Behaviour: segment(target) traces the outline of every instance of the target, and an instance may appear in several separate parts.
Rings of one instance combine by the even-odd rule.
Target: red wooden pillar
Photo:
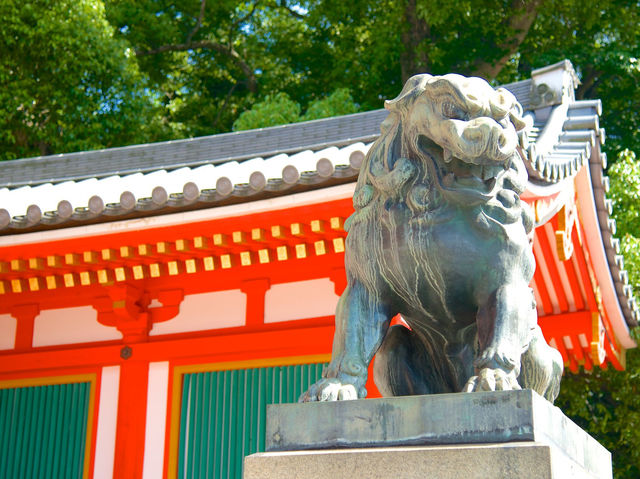
[[[136,345],[148,341],[149,315],[140,305],[143,292],[129,285],[109,288],[108,297],[103,299],[99,312],[99,320],[114,324],[123,335],[124,344],[120,352],[122,358],[120,375],[114,468],[114,477],[122,478],[141,479],[143,473],[146,421],[148,379],[149,366],[148,361],[136,358]]]
[[[114,477],[135,479],[142,478],[144,455],[146,419],[148,377],[148,362],[136,361],[132,358],[121,363],[115,452],[114,467]],[[135,355],[135,344],[132,348],[125,346],[122,351],[122,356]]]
[[[334,283],[334,287],[335,293],[339,296],[341,296],[347,286],[347,281],[346,272],[344,267],[339,267],[331,270],[329,278]]]
[[[270,280],[266,278],[259,278],[244,281],[241,285],[241,291],[247,295],[246,324],[248,326],[258,326],[264,324],[265,296],[266,292],[270,287]]]
[[[35,317],[40,313],[39,304],[24,304],[22,305],[17,305],[11,308],[11,314],[17,321],[15,344],[15,350],[18,352],[26,351],[32,348]]]

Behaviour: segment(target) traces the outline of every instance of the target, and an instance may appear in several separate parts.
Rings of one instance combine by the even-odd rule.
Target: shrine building
[[[345,220],[353,212],[352,199],[358,171],[388,112],[380,110],[262,129],[189,139],[3,162],[0,187],[0,477],[131,478],[241,478],[243,456],[263,450],[266,404],[294,401],[317,378],[330,358],[336,302],[347,283],[344,270]],[[524,151],[530,180],[522,197],[536,212],[533,248],[537,265],[532,283],[541,327],[547,341],[561,352],[567,371],[625,367],[625,350],[637,346],[630,333],[640,317],[626,273],[607,194],[606,155],[600,150],[605,141],[600,100],[574,100],[578,80],[569,61],[534,70],[530,79],[506,85],[523,106],[527,123]],[[370,378],[369,398],[378,395]]]

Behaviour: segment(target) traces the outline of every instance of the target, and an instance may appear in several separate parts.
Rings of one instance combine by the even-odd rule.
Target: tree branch
[[[257,90],[257,82],[254,71],[249,65],[232,46],[232,31],[230,31],[228,46],[210,40],[192,41],[193,37],[201,28],[205,13],[206,0],[201,0],[199,16],[194,27],[188,35],[185,43],[175,44],[168,44],[146,51],[136,50],[136,57],[160,54],[166,52],[173,52],[194,50],[201,49],[212,50],[227,56],[240,68],[247,79],[247,86],[250,91],[255,93]],[[252,16],[261,0],[257,0],[250,11],[244,16],[236,20],[232,25],[231,30],[238,25]]]
[[[252,8],[247,14],[233,22],[232,27],[233,28],[237,27],[239,24],[247,20],[252,17],[256,10],[261,0],[257,0],[254,4]]]
[[[192,39],[195,34],[200,28],[202,24],[203,18],[204,20],[205,6],[205,1],[207,0],[201,0],[200,12],[195,26],[192,30],[187,37],[185,44],[186,43],[190,43]]]
[[[254,93],[257,89],[257,81],[253,70],[244,60],[233,47],[224,45],[211,41],[201,41],[179,44],[171,44],[163,45],[154,49],[146,51],[136,51],[136,56],[145,56],[158,54],[166,52],[173,52],[203,49],[212,50],[225,55],[232,59],[241,70],[247,79],[248,89]]]
[[[280,0],[279,2],[275,2],[277,6],[286,10],[294,17],[298,19],[304,19],[307,17],[306,16],[294,10],[287,4],[287,0]]]
[[[232,44],[234,31],[241,23],[249,19],[255,12],[261,0],[256,0],[251,10],[245,15],[235,20],[229,27],[228,39],[230,48]]]
[[[490,80],[495,78],[505,66],[513,54],[517,52],[520,46],[525,39],[533,23],[537,16],[538,10],[541,4],[541,0],[512,0],[508,10],[515,12],[506,18],[502,23],[510,30],[514,32],[513,36],[505,39],[505,42],[497,46],[500,50],[504,50],[504,54],[495,61],[485,61],[481,59],[477,60],[472,67],[474,74]]]
[[[218,110],[216,117],[213,123],[214,128],[217,128],[222,112],[225,110],[228,103],[231,97],[231,96],[238,85],[236,81],[232,86],[228,92],[222,105]]]

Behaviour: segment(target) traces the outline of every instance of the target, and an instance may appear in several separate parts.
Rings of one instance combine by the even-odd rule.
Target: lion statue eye
[[[466,116],[464,112],[458,107],[454,104],[450,102],[444,102],[442,105],[442,113],[444,117],[451,119],[464,120]]]

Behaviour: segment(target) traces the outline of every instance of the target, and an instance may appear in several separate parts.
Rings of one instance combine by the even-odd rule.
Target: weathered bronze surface
[[[494,90],[485,80],[454,75],[434,76],[423,74],[410,78],[397,98],[384,103],[390,114],[381,127],[382,135],[371,148],[361,169],[353,200],[356,211],[344,225],[348,232],[345,257],[348,285],[338,304],[332,359],[322,378],[300,397],[301,401],[336,400],[366,397],[367,368],[375,354],[374,379],[381,393],[386,396],[531,388],[551,401],[557,396],[563,367],[560,353],[547,345],[538,326],[535,299],[529,286],[535,267],[531,244],[533,224],[532,212],[519,197],[526,185],[527,174],[519,144],[519,131],[523,129],[522,109],[511,93],[503,89]],[[411,329],[398,325],[389,328],[391,318],[400,313]]]

